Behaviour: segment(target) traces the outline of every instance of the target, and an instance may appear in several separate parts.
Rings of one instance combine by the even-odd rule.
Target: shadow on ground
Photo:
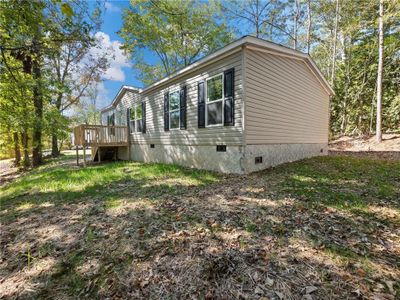
[[[399,296],[400,214],[400,162],[364,158],[320,157],[290,164],[246,176],[226,176],[167,165],[120,162],[93,166],[83,169],[66,164],[59,166],[57,162],[30,173],[17,181],[9,184],[1,191],[2,253],[0,264],[0,296],[26,298],[164,298],[230,299],[234,298],[307,299],[352,299],[369,298],[394,299]]]

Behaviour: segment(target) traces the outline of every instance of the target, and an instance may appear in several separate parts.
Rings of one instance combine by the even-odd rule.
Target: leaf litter
[[[10,207],[1,214],[8,219],[2,226],[0,273],[0,296],[6,298],[65,298],[161,299],[395,299],[399,296],[400,258],[399,199],[399,181],[394,182],[395,195],[385,197],[375,196],[373,186],[365,187],[370,193],[364,197],[354,184],[344,184],[343,188],[359,194],[361,198],[377,207],[391,209],[389,218],[360,206],[345,208],[327,204],[323,197],[342,197],[336,185],[322,186],[336,191],[317,194],[314,180],[301,182],[301,189],[293,179],[299,172],[295,165],[288,165],[246,176],[219,176],[216,182],[205,185],[181,185],[178,194],[171,194],[167,188],[160,196],[154,196],[154,191],[147,190],[137,197],[137,186],[112,182],[108,188],[116,189],[122,199],[116,207],[108,207],[100,193],[97,197],[89,197],[73,202],[16,212]],[[297,163],[297,167],[310,169],[312,175],[320,165],[327,170],[321,176],[329,176],[343,166],[335,158],[319,158]],[[399,162],[392,162],[386,167],[399,169]],[[372,181],[368,172],[361,180]],[[123,172],[132,175],[128,164]],[[355,169],[362,158],[353,161]],[[28,248],[31,260],[28,267]],[[150,180],[141,185],[152,185]]]

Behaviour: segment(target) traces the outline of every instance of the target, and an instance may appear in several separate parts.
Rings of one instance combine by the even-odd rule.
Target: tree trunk
[[[43,103],[41,85],[41,80],[40,57],[40,53],[38,41],[39,28],[38,31],[33,42],[33,48],[32,46],[34,56],[32,64],[32,72],[34,81],[35,81],[33,89],[33,101],[35,118],[35,122],[33,128],[33,133],[32,140],[33,144],[32,155],[32,166],[35,167],[42,163],[42,130],[43,108]]]
[[[308,20],[307,29],[307,54],[311,53],[310,52],[311,36],[311,28],[312,24],[311,13],[311,0],[307,0],[307,16]]]
[[[256,28],[256,37],[259,38],[260,36],[260,32],[259,15],[259,0],[256,0],[256,14],[255,18],[256,18],[255,22]]]
[[[19,141],[18,133],[16,132],[14,132],[13,135],[14,148],[15,164],[16,165],[18,166],[20,164],[21,160],[21,155]]]
[[[376,96],[376,92],[377,88],[376,89],[377,83],[375,82],[374,92],[371,103],[371,108],[370,121],[369,130],[369,134],[372,134],[373,132],[373,128],[374,112],[375,100]]]
[[[298,28],[299,10],[299,0],[295,0],[295,6],[294,23],[293,41],[293,47],[296,51],[297,49],[297,42]]]
[[[52,154],[51,152],[52,157],[58,157],[60,153],[60,150],[58,146],[58,123],[57,125],[55,120],[53,123],[52,134]],[[57,96],[55,105],[58,111],[61,111],[62,102],[63,94],[62,92],[59,92]]]
[[[337,33],[338,29],[339,9],[339,0],[336,0],[335,20],[334,32],[333,41],[333,46],[332,61],[332,65],[330,81],[331,86],[333,86],[334,81],[335,77],[336,65],[336,61],[337,41]]]
[[[56,133],[53,133],[52,136],[52,151],[51,153],[52,157],[58,157],[59,155],[58,141],[58,137]]]
[[[377,86],[377,104],[376,127],[376,141],[381,143],[382,139],[381,117],[382,95],[382,87],[383,65],[383,58],[384,54],[383,52],[384,42],[383,21],[384,9],[383,4],[383,0],[380,0],[379,11],[379,58],[378,63]]]
[[[23,156],[24,154],[23,162],[23,166],[24,168],[28,168],[30,166],[29,151],[29,141],[28,134],[26,129],[25,128],[21,134],[21,137],[23,149]]]

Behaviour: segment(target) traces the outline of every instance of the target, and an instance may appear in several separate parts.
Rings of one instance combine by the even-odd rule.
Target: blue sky
[[[124,1],[118,0],[109,0],[104,3],[105,11],[103,15],[103,24],[101,30],[96,34],[104,40],[104,46],[111,47],[114,49],[115,55],[115,59],[111,60],[111,66],[103,77],[103,81],[98,88],[99,93],[98,94],[97,107],[101,108],[110,104],[113,99],[123,85],[128,85],[141,88],[144,85],[138,80],[131,63],[119,48],[123,41],[118,35],[117,32],[121,29],[123,22],[122,18],[123,10],[129,7],[129,0]],[[144,51],[144,59],[150,63],[156,63],[158,60],[155,55],[148,51]]]
[[[114,50],[115,58],[110,60],[110,68],[103,77],[104,81],[99,86],[99,98],[97,103],[99,108],[103,107],[109,104],[117,93],[121,86],[128,85],[139,87],[143,87],[142,83],[136,79],[135,73],[128,58],[124,56],[123,50],[119,50],[119,47],[123,41],[117,34],[123,24],[122,15],[124,8],[129,8],[129,0],[125,1],[109,1],[105,2],[105,11],[103,17],[103,22],[101,30],[96,34],[102,37],[105,46],[111,46]],[[154,59],[149,53],[144,57],[150,61]]]

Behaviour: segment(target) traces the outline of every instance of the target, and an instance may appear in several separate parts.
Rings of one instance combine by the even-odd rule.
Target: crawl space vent
[[[216,147],[216,151],[219,152],[226,152],[226,145],[217,145]]]

